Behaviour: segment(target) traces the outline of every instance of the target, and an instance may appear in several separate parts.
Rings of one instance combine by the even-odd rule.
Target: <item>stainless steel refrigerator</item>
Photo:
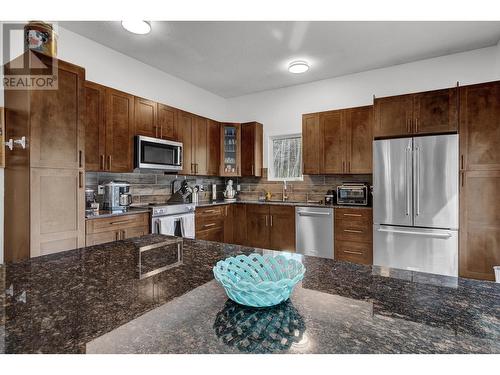
[[[452,276],[458,276],[458,242],[459,206],[458,135],[439,135],[398,139],[380,140],[374,141],[373,154],[373,199],[374,221],[373,231],[374,247],[374,265]]]

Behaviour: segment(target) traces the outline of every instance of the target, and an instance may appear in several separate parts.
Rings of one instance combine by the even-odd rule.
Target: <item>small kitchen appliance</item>
[[[338,205],[368,206],[369,202],[369,185],[365,183],[347,182],[337,187],[337,192],[336,196]]]
[[[104,196],[103,207],[105,210],[118,211],[123,211],[127,210],[132,202],[132,197],[130,191],[130,183],[123,181],[110,181],[104,185]]]
[[[324,198],[325,205],[330,206],[328,205],[333,205],[337,203],[336,195],[336,191],[334,190],[328,190]]]
[[[235,202],[236,200],[236,191],[233,187],[233,182],[232,180],[228,180],[225,191],[223,193],[224,197],[224,201],[229,202]]]

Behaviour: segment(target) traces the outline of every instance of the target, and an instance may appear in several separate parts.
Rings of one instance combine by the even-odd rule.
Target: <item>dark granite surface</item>
[[[396,273],[400,278],[382,277],[385,271],[366,266],[332,260],[289,254],[302,260],[306,267],[305,279],[298,285],[289,301],[271,309],[253,309],[240,306],[228,300],[223,290],[213,278],[212,267],[219,260],[234,254],[269,251],[203,241],[183,240],[182,262],[177,262],[177,239],[156,235],[150,235],[142,238],[122,241],[35,258],[21,263],[0,265],[0,275],[4,275],[6,293],[0,301],[4,309],[5,339],[3,349],[9,353],[500,353],[500,284],[458,278],[454,287],[417,282],[420,278],[413,274]],[[145,263],[149,272],[154,266],[155,259],[160,259],[160,267],[170,263],[170,268],[153,276],[139,279],[139,249],[154,249]],[[140,253],[147,258],[147,251]]]

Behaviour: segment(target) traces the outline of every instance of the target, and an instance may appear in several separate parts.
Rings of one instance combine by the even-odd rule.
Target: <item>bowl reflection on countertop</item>
[[[256,308],[240,305],[228,299],[222,310],[218,312],[214,324],[214,329],[216,334],[226,345],[236,347],[240,352],[251,353],[270,353],[290,349],[292,344],[301,342],[306,329],[304,320],[293,305],[290,300],[269,308]]]

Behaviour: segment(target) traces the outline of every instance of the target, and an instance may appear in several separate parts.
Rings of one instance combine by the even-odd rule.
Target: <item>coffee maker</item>
[[[132,197],[130,191],[130,183],[123,181],[110,181],[104,185],[104,194],[103,207],[105,210],[118,211],[120,210],[123,211],[127,210],[132,202]]]

